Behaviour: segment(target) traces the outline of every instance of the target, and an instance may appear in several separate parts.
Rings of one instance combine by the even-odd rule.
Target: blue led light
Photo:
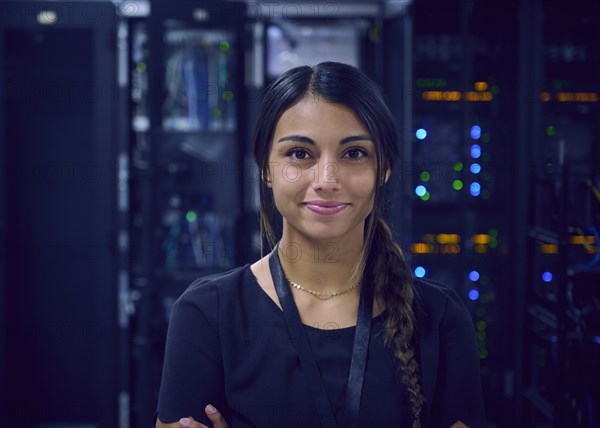
[[[593,336],[592,339],[595,343],[600,344],[600,336]]]
[[[481,148],[479,145],[475,144],[474,143],[471,147],[470,153],[472,158],[477,159],[481,156]]]
[[[543,272],[542,276],[542,280],[547,283],[551,282],[553,278],[553,276],[551,272],[545,271],[547,272]]]
[[[479,280],[480,276],[479,272],[474,270],[469,273],[469,278],[471,281],[475,281]]]
[[[426,186],[420,185],[415,188],[415,194],[420,197],[424,196],[427,192]]]
[[[481,165],[477,163],[473,163],[472,165],[471,163],[470,169],[471,173],[476,174],[478,174],[481,170]]]
[[[474,288],[469,291],[468,296],[470,299],[474,301],[478,299],[479,297],[479,291],[476,289]]]
[[[414,273],[416,277],[421,278],[425,276],[426,272],[425,268],[421,267],[423,266],[419,266],[415,268]]]
[[[472,139],[479,139],[481,136],[481,128],[477,125],[475,125],[471,127],[470,134]]]
[[[416,131],[416,138],[420,140],[424,140],[425,139],[427,135],[427,131],[425,129],[421,128]]]
[[[470,192],[472,196],[477,196],[480,194],[481,188],[480,184],[477,182],[473,182],[470,186]]]

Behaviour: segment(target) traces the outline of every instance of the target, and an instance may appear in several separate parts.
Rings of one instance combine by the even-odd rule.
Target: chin
[[[338,228],[334,225],[325,223],[318,225],[312,223],[307,227],[297,230],[300,233],[308,239],[312,241],[319,241],[325,243],[329,241],[337,241],[349,237],[352,233],[353,229],[343,228]]]
[[[287,218],[295,218],[295,222],[291,223],[285,220],[286,216],[284,216],[284,229],[288,230],[287,235],[292,242],[296,237],[311,241],[318,241],[326,243],[328,241],[336,241],[351,237],[354,233],[358,233],[362,237],[364,226],[364,220],[343,218],[335,216],[327,217],[320,219],[289,216]]]

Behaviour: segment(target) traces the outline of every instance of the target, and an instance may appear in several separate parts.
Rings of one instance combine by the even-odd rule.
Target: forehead
[[[318,96],[314,96],[309,94],[284,112],[281,116],[277,124],[275,132],[287,130],[289,128],[302,128],[307,130],[314,129],[326,129],[349,132],[352,131],[368,132],[367,128],[352,110],[348,107],[342,104],[329,102]],[[335,122],[335,128],[331,126]]]

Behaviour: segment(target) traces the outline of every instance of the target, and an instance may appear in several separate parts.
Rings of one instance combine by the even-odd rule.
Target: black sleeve
[[[459,420],[471,428],[487,428],[483,400],[480,372],[479,356],[475,333],[475,328],[470,314],[455,291],[447,288],[447,304],[440,325],[440,349],[437,384],[431,411],[431,427],[447,428]]]
[[[173,305],[171,312],[167,335],[165,355],[157,410],[159,419],[163,422],[168,423],[177,421],[181,418],[191,416],[196,420],[208,426],[212,426],[204,412],[204,407],[209,403],[214,405],[222,414],[226,415],[222,357],[218,325],[218,296],[216,286],[209,282],[194,282]]]

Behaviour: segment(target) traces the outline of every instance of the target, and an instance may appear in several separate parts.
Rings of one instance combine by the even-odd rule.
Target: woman
[[[476,341],[471,317],[453,290],[427,281],[413,279],[401,251],[381,217],[383,189],[397,158],[397,133],[394,119],[376,85],[358,70],[345,64],[326,62],[313,67],[303,66],[287,71],[266,90],[254,137],[254,153],[261,172],[261,228],[273,250],[255,263],[195,281],[174,305],[169,328],[156,427],[367,427],[485,427]],[[281,225],[279,238],[273,230]],[[276,220],[275,207],[282,220]]]

